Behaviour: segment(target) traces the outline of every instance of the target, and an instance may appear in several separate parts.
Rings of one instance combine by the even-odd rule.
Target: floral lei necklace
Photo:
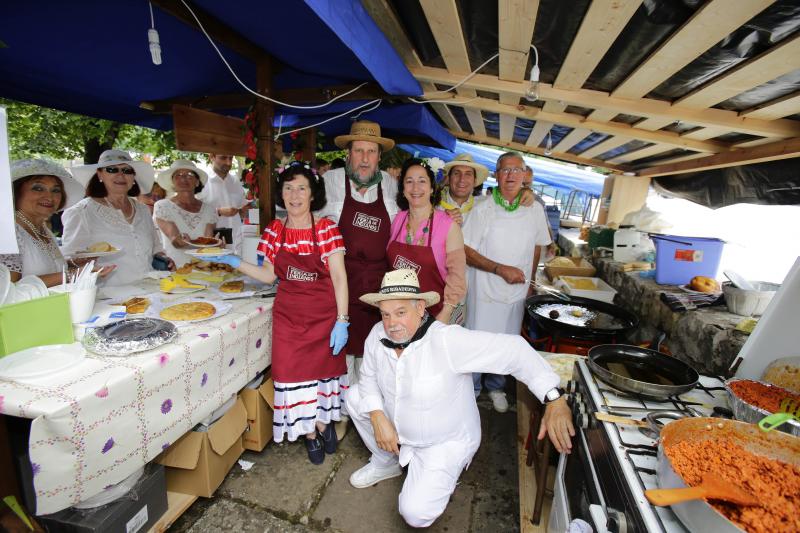
[[[499,187],[497,187],[492,191],[493,198],[496,204],[502,207],[509,212],[513,212],[519,207],[521,198],[521,191],[517,195],[512,203],[508,201],[500,195]]]

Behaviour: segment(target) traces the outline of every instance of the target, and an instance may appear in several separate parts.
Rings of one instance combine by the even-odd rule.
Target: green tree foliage
[[[199,156],[193,153],[179,152],[176,148],[174,133],[170,131],[163,131],[101,119],[95,118],[0,98],[0,106],[7,107],[9,147],[11,159],[42,156],[54,159],[69,159],[82,158],[85,163],[95,163],[103,150],[114,148],[153,155],[155,166],[162,166],[176,158],[198,160]]]

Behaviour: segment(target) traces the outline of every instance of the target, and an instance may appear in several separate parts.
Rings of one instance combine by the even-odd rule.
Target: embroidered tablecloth
[[[224,403],[271,363],[272,299],[252,298],[229,301],[234,306],[228,314],[214,319],[179,327],[179,334],[171,343],[126,357],[109,357],[92,354],[74,368],[37,381],[35,385],[0,380],[0,413],[32,419],[29,449],[37,498],[37,514],[52,513],[77,503],[124,479],[156,456]]]

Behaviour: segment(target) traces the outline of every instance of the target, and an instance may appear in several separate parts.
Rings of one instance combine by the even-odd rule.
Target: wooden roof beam
[[[651,177],[677,174],[764,162],[776,160],[800,157],[800,138],[791,138],[751,148],[736,150],[691,160],[649,167],[638,172],[638,175]]]
[[[772,136],[784,135],[788,137],[800,136],[800,122],[786,119],[770,120],[742,117],[736,112],[713,108],[707,109],[686,108],[664,101],[646,98],[632,99],[614,97],[602,92],[583,89],[575,90],[558,89],[547,83],[540,83],[540,98],[548,101],[552,101],[606,111],[610,114],[624,113],[673,121],[678,120],[700,126],[717,126],[744,133],[765,136]],[[462,85],[473,89],[494,92],[504,92],[523,96],[527,87],[527,83],[501,80],[497,77],[481,74],[477,74]],[[418,81],[452,85],[462,80],[464,76],[455,75],[441,68],[411,66],[410,70]],[[426,93],[426,97],[439,99],[449,97],[444,93]]]
[[[771,5],[776,0],[738,0],[734,2],[727,0],[710,0],[697,10],[689,20],[660,46],[612,92],[612,96],[624,98],[638,98],[645,95],[760,12]]]
[[[234,29],[224,24],[218,19],[204,10],[196,4],[191,3],[192,10],[200,21],[205,30],[213,40],[255,63],[259,63],[269,56],[266,51],[243,36]],[[151,0],[151,3],[172,16],[197,30],[201,31],[195,19],[180,0]]]
[[[404,30],[395,12],[386,0],[362,0],[362,4],[407,66],[422,66],[422,63]],[[461,132],[461,127],[445,104],[435,104],[430,105],[448,129]],[[435,91],[436,89],[432,82],[421,83],[423,91]]]
[[[613,135],[623,135],[653,142],[657,142],[683,148],[709,152],[716,152],[728,150],[729,144],[711,141],[698,141],[690,139],[685,139],[676,133],[661,131],[652,132],[644,130],[638,130],[627,124],[611,122],[596,122],[588,120],[579,115],[567,113],[549,113],[541,109],[524,106],[510,106],[491,99],[479,98],[466,99],[459,97],[454,97],[451,104],[475,111],[481,110],[535,120],[542,120],[576,128],[582,128]]]
[[[499,0],[498,5],[499,76],[500,79],[515,81],[522,81],[526,79],[528,74],[526,71],[539,4],[539,0]],[[518,103],[519,97],[512,94],[500,93],[500,101],[506,104],[513,105]]]
[[[593,146],[579,154],[583,157],[590,158],[594,158],[604,153],[619,147],[633,140],[631,137],[616,135],[618,136],[613,136]]]
[[[669,151],[675,148],[674,147],[656,143],[656,144],[623,153],[607,160],[607,162],[618,164],[619,163],[627,163]]]
[[[555,152],[566,152],[585,138],[592,133],[590,130],[579,128],[575,128],[562,138],[552,149]]]
[[[744,62],[722,74],[703,86],[675,102],[676,106],[692,108],[704,108],[709,107],[800,68],[800,34],[786,39],[777,45],[754,58]]]
[[[552,128],[553,124],[542,120],[537,120],[525,144],[528,148],[537,148],[541,143]]]
[[[799,91],[742,112],[739,114],[744,117],[768,120],[780,118],[791,115],[796,113],[800,113],[800,91]]]
[[[452,132],[457,137],[464,140],[507,148],[524,153],[530,153],[545,156],[545,150],[541,148],[536,148],[528,145],[515,142],[504,142],[499,139],[485,136],[479,136],[462,132]],[[629,171],[628,167],[619,165],[611,164],[598,160],[585,158],[567,153],[561,153],[553,152],[545,157],[584,165],[605,168],[622,172]]]
[[[500,114],[500,139],[507,142],[512,141],[514,133],[515,125],[515,117],[510,116],[505,114]]]

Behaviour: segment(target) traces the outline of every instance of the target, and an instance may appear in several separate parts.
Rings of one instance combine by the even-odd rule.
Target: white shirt
[[[55,238],[48,228],[47,233],[50,240],[50,246],[35,239],[19,224],[15,224],[16,237],[19,250],[19,254],[0,254],[0,263],[8,267],[9,271],[20,273],[22,277],[30,275],[35,275],[39,276],[54,273],[60,273],[65,264],[64,258],[59,251]]]
[[[371,203],[377,201],[378,189],[378,184],[370,186],[363,195],[355,191],[350,180],[346,176],[344,167],[326,172],[323,177],[326,193],[326,205],[315,214],[320,217],[327,217],[338,223],[343,207],[346,195],[345,183],[351,186],[351,194],[354,200],[361,203]],[[391,221],[399,210],[396,203],[396,199],[398,188],[397,180],[391,177],[387,172],[381,171],[383,179],[380,184],[382,189],[384,203]]]
[[[216,225],[218,218],[215,208],[206,202],[202,202],[200,212],[194,213],[185,210],[169,199],[165,199],[155,202],[153,218],[158,229],[156,218],[175,223],[181,235],[186,234],[193,239],[204,235],[208,224]],[[182,266],[191,261],[192,257],[186,254],[185,251],[174,247],[170,238],[160,231],[162,243],[167,255],[175,262],[176,266]]]
[[[474,331],[436,321],[430,327],[423,338],[413,343],[398,357],[394,349],[389,348],[380,343],[380,338],[387,338],[382,322],[375,325],[366,340],[359,381],[360,400],[359,410],[364,413],[382,409],[398,431],[400,446],[424,447],[449,441],[460,441],[474,452],[480,443],[480,419],[474,395],[472,372],[482,372],[512,375],[525,384],[542,402],[546,393],[559,384],[559,378],[545,360],[519,336]],[[400,463],[404,465],[404,454],[401,447]]]
[[[82,200],[64,212],[62,216],[64,231],[62,252],[66,255],[86,249],[90,245],[101,242],[107,242],[118,248],[120,252],[110,256],[98,258],[95,262],[99,265],[115,264],[117,268],[103,280],[106,285],[125,285],[141,280],[152,268],[153,255],[164,251],[160,237],[160,232],[156,229],[147,206],[136,201],[131,200],[135,213],[132,223],[127,222],[119,210],[100,203],[89,197]]]
[[[215,209],[233,207],[240,210],[247,202],[245,198],[245,191],[236,175],[230,173],[223,179],[211,170],[208,179],[201,192],[196,195],[198,199],[208,203]],[[241,243],[241,233],[242,221],[240,215],[237,213],[232,216],[218,216],[217,227],[232,229],[234,249],[239,250]]]

